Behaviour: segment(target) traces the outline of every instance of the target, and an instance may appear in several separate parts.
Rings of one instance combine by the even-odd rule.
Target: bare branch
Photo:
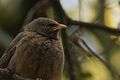
[[[87,54],[88,56],[95,56],[96,58],[99,59],[111,72],[113,76],[117,80],[120,79],[120,76],[119,73],[115,71],[115,69],[113,69],[109,62],[107,60],[100,56],[101,56],[95,53],[91,50],[91,48],[89,48],[89,46],[86,44],[86,42],[83,40],[79,38],[75,38],[75,39],[73,39],[73,41],[78,47],[81,47],[81,45],[79,44],[79,42],[78,42],[79,40],[78,39],[80,39],[81,42],[82,42],[91,53]],[[77,40],[76,40],[77,39]]]
[[[72,21],[72,20],[67,24],[70,25],[79,25],[81,27],[93,28],[102,30],[106,31],[115,35],[120,35],[120,30],[118,29],[114,29],[110,28],[107,26],[100,24],[95,23],[97,24],[94,23],[89,23],[78,21]]]

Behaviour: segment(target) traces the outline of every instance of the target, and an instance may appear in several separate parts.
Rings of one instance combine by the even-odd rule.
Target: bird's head
[[[33,21],[24,27],[25,32],[26,30],[29,31],[33,31],[38,33],[44,36],[46,36],[52,38],[57,38],[58,34],[59,33],[61,29],[66,28],[66,26],[55,21],[51,19],[45,18],[40,18],[33,20]]]

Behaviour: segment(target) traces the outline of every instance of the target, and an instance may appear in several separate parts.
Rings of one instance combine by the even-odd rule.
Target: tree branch
[[[81,39],[80,38],[76,38],[74,40],[73,38],[73,43],[77,45],[78,47],[82,47],[81,46],[78,41],[79,41],[79,39],[80,39],[81,43],[82,42],[91,53],[87,54],[89,56],[93,56],[100,60],[107,68],[111,71],[112,75],[115,79],[116,80],[120,79],[120,77],[119,73],[114,70],[108,61],[103,58],[99,55],[95,53],[90,49],[92,48],[89,48],[89,47],[84,40]],[[77,39],[77,40],[76,41],[76,39]]]
[[[60,3],[59,0],[53,0],[53,2],[51,2],[55,5],[53,6],[56,11],[60,13],[60,14],[56,16],[61,16],[59,17],[64,16],[62,18],[62,22],[60,19],[60,22],[64,23],[62,24],[71,25],[79,25],[81,27],[94,28],[104,30],[115,35],[120,35],[120,30],[118,29],[113,29],[108,26],[102,24],[96,23],[87,23],[85,22],[72,20],[72,19],[68,17],[68,16],[65,12]],[[57,6],[57,7],[56,8],[56,6]],[[59,21],[59,18],[58,19]]]
[[[78,21],[71,21],[73,20],[69,21],[68,25],[79,25],[81,27],[93,28],[102,30],[106,31],[115,35],[120,35],[120,30],[118,29],[114,29],[110,28],[107,26],[100,24],[95,23],[97,24],[94,23],[89,23]]]

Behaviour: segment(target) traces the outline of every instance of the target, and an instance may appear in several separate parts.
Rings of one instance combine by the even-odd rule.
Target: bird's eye
[[[56,26],[56,24],[50,24],[47,26]]]

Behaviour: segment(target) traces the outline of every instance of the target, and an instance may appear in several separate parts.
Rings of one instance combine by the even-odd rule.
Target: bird
[[[62,43],[61,39],[60,32],[62,29],[66,28],[66,26],[57,22],[57,21],[47,18],[40,17],[40,18],[34,20],[28,24],[23,27],[23,31],[17,35],[13,41],[11,42],[10,47],[6,50],[4,55],[1,57],[0,62],[0,68],[6,71],[8,72],[6,73],[12,73],[20,76],[24,78],[36,79],[45,80],[61,80],[62,76],[63,69],[64,65],[64,52]]]

